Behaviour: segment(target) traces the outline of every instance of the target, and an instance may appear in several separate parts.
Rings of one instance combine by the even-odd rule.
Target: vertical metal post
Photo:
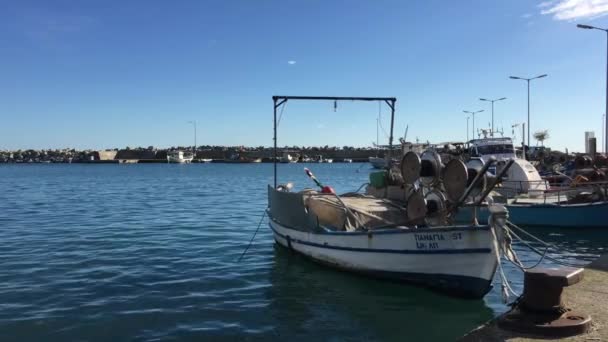
[[[475,139],[475,113],[472,113],[472,119],[473,117],[472,124],[472,139]]]
[[[393,137],[394,121],[395,101],[390,101],[389,105],[391,108],[391,123],[390,127],[389,146],[389,157],[388,164],[389,168],[391,166],[392,158],[392,151]]]
[[[470,117],[467,116],[467,126],[466,133],[467,137],[466,141],[468,142],[469,140],[469,121]]]
[[[526,123],[522,123],[522,151],[523,157],[526,161],[528,159],[526,155],[525,135],[526,125]]]
[[[605,98],[606,104],[605,111],[605,115],[608,115],[608,30],[604,30],[607,34],[607,57],[606,55],[607,60],[606,75],[606,100]],[[605,153],[608,153],[608,139],[605,139],[605,143],[604,148]],[[605,125],[605,129],[607,135],[608,133],[608,119],[606,119]]]
[[[194,123],[194,159],[196,159],[196,154],[197,138],[197,124],[195,120]]]
[[[491,101],[492,110],[491,121],[491,132],[490,136],[493,137],[494,135],[494,102],[496,101]]]
[[[528,94],[527,92],[528,98],[528,104],[527,123],[527,141],[529,147],[530,143],[530,100],[530,79],[527,79],[527,88]]]
[[[273,138],[274,144],[273,157],[274,179],[274,187],[276,190],[277,184],[277,132],[277,99],[273,97],[274,107],[274,111]]]

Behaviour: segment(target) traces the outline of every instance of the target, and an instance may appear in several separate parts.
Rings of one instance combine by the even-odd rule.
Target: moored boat
[[[268,186],[268,209],[269,224],[277,244],[307,257],[316,262],[347,271],[383,278],[389,278],[422,285],[451,294],[471,298],[481,298],[490,290],[493,277],[499,263],[499,248],[509,243],[502,240],[501,228],[506,220],[506,212],[502,206],[492,206],[492,225],[450,225],[447,219],[438,218],[445,212],[441,209],[446,202],[440,203],[424,197],[408,201],[407,207],[389,199],[351,193],[339,195],[330,187],[322,185],[309,170],[304,170],[321,190],[304,189],[298,192],[292,191],[293,183],[277,184],[277,161],[275,158],[274,171],[274,186]],[[451,187],[449,198],[467,198],[479,181],[476,177],[467,189],[466,167],[460,161],[455,174],[449,181],[459,183]],[[391,122],[394,118],[395,98],[362,98],[292,97],[274,96],[275,111],[289,99],[324,100],[356,100],[385,102],[391,109]],[[457,208],[464,201],[455,201],[449,205]],[[275,114],[275,156],[277,148]],[[392,143],[392,129],[389,138],[389,148]],[[418,181],[407,177],[411,185]],[[432,193],[437,194],[439,190],[435,188]]]
[[[305,192],[296,193],[279,190],[269,187],[269,203],[268,214],[275,241],[282,246],[306,256],[317,262],[341,269],[371,276],[404,281],[429,287],[449,294],[471,298],[481,298],[490,290],[497,263],[494,247],[494,241],[490,226],[451,226],[418,228],[411,226],[387,224],[401,217],[401,223],[405,223],[406,214],[383,200],[365,197],[340,197],[364,218],[367,214],[377,216],[382,212],[383,218],[366,221],[366,230],[361,227],[345,229],[339,226],[352,224],[354,220],[336,215],[332,224],[332,215],[344,212],[337,201],[332,200],[334,195]],[[368,208],[368,211],[354,209]]]
[[[194,157],[193,153],[192,152],[182,151],[171,151],[167,153],[167,162],[170,163],[191,163]]]
[[[509,220],[516,225],[528,226],[574,228],[586,227],[589,228],[608,228],[608,201],[604,200],[599,200],[595,201],[589,198],[582,200],[577,200],[577,195],[573,193],[570,200],[567,194],[559,195],[556,192],[552,193],[544,193],[537,197],[528,197],[520,196],[513,199],[506,199],[505,207],[509,210]],[[462,208],[456,216],[456,222],[470,222],[473,214],[471,208]],[[487,207],[477,208],[477,218],[481,221],[487,221],[490,213]]]

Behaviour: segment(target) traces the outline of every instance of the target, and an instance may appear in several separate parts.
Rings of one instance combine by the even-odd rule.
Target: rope
[[[361,185],[355,192],[356,193],[360,193],[358,192],[366,186],[370,184],[369,183],[365,183]]]
[[[360,173],[360,169],[368,163],[364,162],[354,171],[358,173],[359,171]]]
[[[509,222],[508,225],[518,229],[524,233],[538,242],[542,244],[546,247],[544,252],[542,252],[537,248],[533,246],[528,242],[515,233],[512,229],[508,229],[511,234],[520,240],[520,242],[534,252],[541,256],[541,258],[537,264],[534,267],[538,265],[544,259],[546,259],[563,266],[579,268],[585,265],[583,265],[570,263],[562,261],[548,255],[548,250],[552,247],[557,250],[559,250],[558,246],[548,243],[527,232],[521,228]],[[571,254],[575,254],[567,250],[562,249]],[[528,269],[533,267],[525,268],[527,267],[523,267],[523,269]]]
[[[264,212],[254,233],[249,243],[246,248],[241,255],[238,260],[237,263],[240,262],[243,257],[246,253],[250,247],[257,233],[261,226],[262,222],[266,215],[266,210],[264,210]]]
[[[279,118],[277,123],[277,127],[279,126],[282,118],[283,112],[287,104],[287,102],[285,102],[281,107],[281,111],[279,115]]]
[[[382,125],[381,117],[381,113],[382,103],[380,102],[378,102],[379,109],[378,118],[378,124],[384,134],[386,139],[390,138],[389,137],[389,135],[386,131]]]
[[[493,241],[495,253],[497,260],[499,272],[499,275],[501,279],[501,291],[503,302],[507,304],[509,297],[509,293],[519,298],[519,295],[512,289],[504,272],[502,265],[500,254],[501,249],[498,243],[498,238],[495,230],[496,226],[495,221],[493,216],[491,216],[490,221],[491,226],[491,230],[493,237]],[[503,255],[506,254],[503,250]]]

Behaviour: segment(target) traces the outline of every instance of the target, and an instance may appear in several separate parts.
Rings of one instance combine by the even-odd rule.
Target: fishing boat
[[[290,154],[286,152],[284,152],[280,160],[281,163],[297,163],[298,161],[298,157],[295,157]]]
[[[523,226],[553,227],[570,228],[608,228],[608,202],[604,201],[599,202],[573,203],[552,201],[546,202],[541,199],[523,199],[510,200],[506,206],[509,212],[509,218],[512,223]],[[458,213],[457,222],[465,222],[470,221],[473,214],[470,209],[465,209]],[[476,218],[481,221],[487,221],[490,214],[487,208],[482,207],[477,209]]]
[[[477,168],[491,158],[497,159],[496,166],[490,169],[490,174],[497,174],[505,164],[507,159],[513,159],[513,164],[505,174],[504,178],[496,188],[493,197],[494,201],[502,203],[509,209],[510,221],[515,224],[529,226],[534,226],[574,228],[583,226],[588,227],[608,227],[608,186],[606,182],[585,183],[567,187],[551,188],[547,180],[543,179],[535,167],[527,161],[516,156],[510,138],[487,138],[471,140],[470,153],[473,157],[467,162],[467,166]],[[461,210],[457,217],[457,222],[468,222],[473,216],[471,208]],[[489,214],[488,209],[480,208],[476,216],[481,220],[486,220]]]
[[[427,208],[426,199],[408,201],[407,207],[390,200],[359,194],[348,194],[338,195],[331,187],[323,185],[307,168],[306,173],[320,190],[305,189],[293,192],[293,183],[277,184],[277,164],[275,158],[274,169],[274,186],[268,185],[268,209],[269,225],[277,244],[307,257],[316,262],[339,269],[370,276],[397,280],[425,286],[447,293],[470,298],[481,298],[488,292],[499,261],[497,257],[498,246],[504,242],[500,240],[499,225],[507,216],[503,206],[492,206],[494,225],[452,225],[436,220],[437,211],[433,213],[434,218],[426,220]],[[379,101],[387,104],[391,109],[391,122],[394,118],[395,98],[290,97],[286,96],[274,96],[275,124],[275,156],[276,152],[276,110],[289,99],[308,100],[350,100]],[[465,186],[460,186],[463,197],[468,199]],[[459,182],[466,182],[467,178],[459,177]],[[392,130],[388,143],[392,145]]]
[[[170,163],[191,163],[194,157],[193,153],[192,152],[182,151],[171,151],[167,153],[167,162]]]

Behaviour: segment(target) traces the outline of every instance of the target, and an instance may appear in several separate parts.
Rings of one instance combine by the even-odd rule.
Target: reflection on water
[[[275,245],[275,259],[270,276],[271,287],[267,288],[266,295],[270,300],[269,313],[283,323],[277,327],[277,334],[284,337],[290,336],[303,339],[312,333],[319,336],[347,336],[373,340],[401,340],[405,339],[414,341],[453,340],[492,317],[493,311],[480,300],[467,300],[452,298],[437,294],[421,288],[385,281],[372,279],[327,268],[289,251],[281,246]]]

